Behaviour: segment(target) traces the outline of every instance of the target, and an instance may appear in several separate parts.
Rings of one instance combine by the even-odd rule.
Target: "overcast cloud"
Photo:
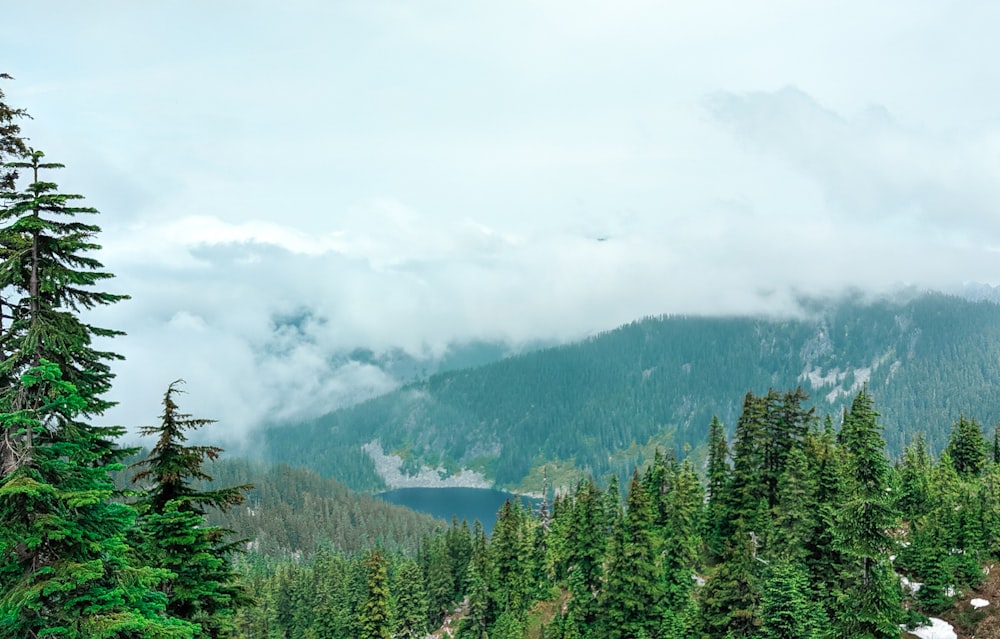
[[[52,179],[101,210],[103,260],[132,300],[101,312],[96,321],[129,332],[113,344],[125,356],[113,396],[122,403],[108,418],[133,426],[154,421],[166,383],[181,376],[189,381],[185,406],[234,436],[263,421],[302,418],[392,387],[397,381],[373,366],[343,361],[346,349],[400,347],[419,357],[440,354],[452,341],[472,339],[572,339],[647,315],[669,313],[789,312],[795,293],[829,294],[850,286],[879,292],[899,284],[945,288],[971,281],[1000,284],[1000,39],[1000,4],[993,2],[852,1],[550,2],[159,2],[39,0],[5,7],[0,69],[17,77],[3,86],[9,103],[34,115],[23,127],[32,144],[68,167]]]

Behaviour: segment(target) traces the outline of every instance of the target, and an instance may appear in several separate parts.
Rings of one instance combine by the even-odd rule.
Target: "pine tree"
[[[439,534],[427,541],[422,547],[422,559],[421,566],[424,572],[426,588],[429,604],[428,608],[430,625],[434,627],[440,624],[450,609],[454,594],[454,580],[451,563],[451,559],[446,547],[444,537]]]
[[[995,424],[994,426],[991,461],[995,464],[1000,464],[1000,424]]]
[[[926,511],[931,471],[931,461],[924,434],[920,431],[904,451],[900,473],[900,489],[897,501],[897,506],[903,518],[912,521]]]
[[[381,550],[377,549],[368,552],[364,560],[364,566],[367,572],[367,593],[359,613],[360,633],[360,639],[387,639],[391,638],[390,607],[390,592],[388,582],[388,561]]]
[[[767,489],[768,506],[773,507],[778,503],[779,482],[785,471],[788,457],[792,449],[801,445],[814,419],[814,409],[804,409],[803,404],[808,401],[808,396],[800,387],[793,391],[789,391],[782,394],[772,390],[763,398],[765,413],[763,424],[763,464],[762,473]]]
[[[817,527],[816,516],[818,505],[815,500],[815,486],[804,451],[797,445],[789,453],[785,469],[779,484],[778,502],[774,509],[775,531],[770,550],[772,556],[782,556],[804,562],[814,551],[813,535]]]
[[[4,92],[0,88],[0,191],[9,191],[14,189],[17,177],[17,172],[15,168],[6,166],[8,159],[24,157],[28,152],[17,121],[28,116],[24,109],[15,109],[7,105],[4,101]],[[13,80],[11,76],[5,73],[0,73],[0,80]]]
[[[249,603],[246,593],[238,584],[238,577],[232,567],[231,558],[242,542],[226,540],[233,531],[205,524],[206,508],[228,509],[243,502],[250,485],[202,490],[193,486],[195,481],[211,482],[212,477],[203,470],[203,464],[218,457],[222,451],[219,447],[185,445],[186,432],[211,424],[214,420],[200,419],[179,411],[175,396],[179,391],[179,380],[169,385],[163,399],[163,410],[160,425],[143,427],[139,432],[145,436],[155,435],[159,438],[147,457],[131,466],[140,469],[131,479],[137,483],[147,481],[152,483],[136,503],[140,513],[138,532],[140,537],[140,554],[152,565],[170,570],[174,575],[162,587],[168,598],[168,611],[175,616],[199,624],[207,636],[216,637],[227,627],[236,608]]]
[[[107,450],[104,442],[121,434],[121,429],[80,428],[72,438],[52,435],[52,421],[75,419],[88,403],[61,375],[58,365],[42,360],[39,366],[31,369],[22,377],[27,394],[45,399],[40,406],[11,410],[8,403],[0,413],[0,425],[9,432],[34,431],[37,436],[29,458],[0,480],[0,625],[5,637],[62,637],[66,639],[113,638],[191,638],[197,629],[193,624],[165,615],[166,598],[155,589],[167,572],[135,566],[125,538],[135,514],[128,505],[110,499],[116,493],[108,471],[121,469],[121,451]],[[44,396],[34,391],[45,388]]]
[[[824,428],[807,436],[804,448],[809,466],[808,474],[815,478],[813,500],[816,505],[812,518],[814,526],[810,535],[811,543],[805,561],[815,594],[825,610],[834,611],[837,606],[837,595],[842,590],[841,573],[845,561],[836,531],[838,519],[844,497],[844,481],[843,460],[837,445],[831,417],[827,415],[824,421]]]
[[[702,521],[704,492],[691,464],[686,460],[677,474],[668,501],[664,525],[659,530],[659,535],[662,539],[658,552],[662,582],[660,589],[662,593],[662,609],[673,619],[679,619],[685,616],[693,603],[694,572],[701,555],[702,539],[699,533],[703,526]]]
[[[537,589],[532,582],[532,575],[537,571],[532,561],[535,556],[531,544],[534,539],[528,514],[519,500],[507,500],[500,508],[490,544],[490,553],[492,557],[494,582],[491,587],[495,600],[496,607],[499,612],[509,612],[519,619],[526,611],[531,601],[531,596]]]
[[[735,533],[737,529],[748,531],[753,529],[752,521],[755,517],[762,499],[767,499],[767,483],[764,478],[764,469],[765,447],[764,439],[768,409],[766,399],[747,393],[744,399],[742,411],[737,422],[733,450],[733,467],[726,511],[732,526],[731,530]]]
[[[101,395],[111,387],[110,363],[121,356],[95,348],[94,340],[121,334],[82,322],[80,312],[127,298],[95,289],[111,276],[89,253],[100,247],[93,241],[99,227],[75,219],[96,210],[71,204],[82,196],[61,194],[54,183],[41,180],[40,171],[62,165],[42,162],[43,153],[31,150],[24,162],[6,163],[0,201],[0,412],[4,415],[0,440],[0,580],[0,626],[21,638],[43,634],[66,637],[190,637],[197,627],[164,614],[165,598],[155,589],[168,572],[136,566],[124,535],[133,524],[134,510],[118,501],[109,473],[120,470],[125,452],[114,443],[124,429],[93,426],[86,421],[111,405]],[[11,154],[11,111],[5,107],[2,118],[4,154]],[[28,169],[30,183],[21,191],[9,178],[20,169]]]
[[[567,542],[568,563],[567,578],[572,596],[568,605],[570,621],[582,637],[594,626],[600,612],[598,598],[604,579],[603,562],[607,546],[605,505],[600,491],[591,478],[578,483],[574,497],[571,524],[568,531],[569,538]]]
[[[471,557],[472,549],[472,534],[466,519],[459,524],[457,517],[453,516],[451,525],[445,534],[445,546],[453,576],[453,598],[459,598],[465,579],[465,573]]]
[[[0,366],[0,380],[14,380],[26,369],[45,359],[58,365],[65,380],[74,384],[85,403],[82,416],[98,415],[111,404],[100,396],[110,388],[113,375],[108,362],[122,358],[119,354],[95,349],[93,339],[122,335],[120,331],[101,328],[82,322],[78,312],[124,300],[129,296],[98,291],[93,287],[114,276],[102,270],[103,265],[87,253],[101,248],[93,239],[101,228],[77,220],[77,216],[97,214],[96,208],[69,205],[83,196],[57,193],[57,184],[40,179],[40,171],[62,168],[62,164],[42,162],[44,153],[31,150],[28,162],[14,162],[10,166],[29,170],[32,181],[23,192],[0,192],[4,204],[0,217],[4,251],[0,277],[0,288],[13,316],[0,337],[0,351],[4,358]],[[22,394],[11,398],[12,408],[26,407],[35,400]]]
[[[759,573],[762,565],[756,558],[751,539],[748,535],[745,539],[734,539],[738,547],[726,549],[727,561],[719,565],[697,592],[701,637],[708,639],[723,637],[737,639],[749,639],[757,636],[760,623],[759,610],[761,594]]]
[[[709,428],[707,474],[707,500],[705,518],[705,543],[710,557],[714,560],[722,559],[726,539],[731,535],[727,505],[728,493],[731,480],[728,445],[724,426],[714,415]]]
[[[428,601],[422,572],[416,562],[411,559],[403,559],[395,571],[393,579],[393,607],[394,629],[393,636],[409,639],[419,639],[425,637],[427,633],[427,613]]]
[[[957,472],[964,477],[978,477],[983,471],[986,465],[989,447],[981,428],[975,419],[966,419],[963,414],[952,428],[948,445],[946,449]]]
[[[607,587],[602,591],[601,602],[604,629],[602,636],[612,639],[625,639],[656,636],[663,617],[661,586],[662,578],[656,552],[659,544],[654,531],[654,511],[647,487],[643,486],[638,475],[634,475],[629,487],[624,520],[614,535],[607,574]]]
[[[761,633],[762,639],[820,639],[823,635],[823,624],[822,611],[813,599],[805,569],[796,561],[783,558],[770,563],[765,570],[760,605]]]
[[[313,620],[310,629],[314,636],[326,639],[352,639],[351,626],[352,607],[348,590],[349,578],[349,563],[343,556],[333,552],[324,545],[317,550],[313,563],[315,597],[314,601]],[[397,616],[397,622],[401,628],[405,629],[411,621],[408,614],[410,608],[406,605],[400,605],[402,609],[407,611]],[[422,620],[413,622],[415,627],[426,628],[426,598],[425,596]],[[244,633],[244,636],[269,636],[264,632],[258,634]],[[423,579],[417,566],[419,585],[423,585]]]
[[[884,443],[871,396],[864,387],[854,399],[839,435],[846,458],[847,495],[838,523],[839,542],[847,558],[853,561],[852,578],[847,585],[839,616],[840,629],[844,636],[877,639],[899,639],[899,624],[903,617],[900,586],[890,564],[889,555],[896,548],[890,532],[898,527],[898,518],[891,503],[888,462],[884,455]]]

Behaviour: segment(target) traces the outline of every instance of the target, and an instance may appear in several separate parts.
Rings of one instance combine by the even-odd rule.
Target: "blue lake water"
[[[525,507],[536,509],[540,500],[494,489],[451,487],[440,488],[401,488],[379,493],[377,496],[391,503],[407,507],[417,511],[427,513],[450,522],[453,515],[457,516],[459,521],[466,518],[471,528],[475,519],[480,521],[487,533],[491,533],[496,519],[497,512],[507,499],[521,499]]]

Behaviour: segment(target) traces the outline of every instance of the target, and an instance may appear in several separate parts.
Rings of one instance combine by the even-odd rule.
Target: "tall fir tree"
[[[648,488],[641,483],[638,475],[633,475],[627,495],[625,516],[612,541],[607,573],[607,584],[601,595],[602,636],[610,639],[657,638],[663,618],[660,565],[657,550],[659,546],[655,531],[655,512]]]
[[[193,482],[210,482],[213,478],[203,470],[204,463],[218,458],[223,449],[213,446],[186,445],[187,432],[212,424],[214,420],[196,418],[180,411],[177,401],[181,379],[169,384],[163,398],[163,411],[159,425],[140,428],[140,434],[159,438],[147,457],[131,466],[137,470],[132,482],[149,484],[137,503],[140,514],[138,530],[140,555],[152,565],[168,569],[174,574],[161,587],[168,598],[168,611],[175,616],[198,624],[206,637],[217,637],[229,628],[235,610],[251,603],[232,566],[232,558],[244,541],[231,539],[232,530],[206,525],[205,516],[208,508],[226,510],[243,502],[250,485],[201,490]]]
[[[713,416],[709,430],[707,472],[707,498],[704,521],[704,539],[709,558],[716,561],[722,558],[726,540],[731,534],[729,513],[727,509],[727,498],[731,480],[731,471],[729,463],[729,453],[726,433],[723,425],[716,416]]]
[[[586,637],[596,626],[596,622],[601,613],[599,598],[604,579],[603,563],[608,544],[606,532],[606,514],[601,492],[591,478],[578,483],[574,497],[567,543],[567,579],[572,596],[568,606],[570,622],[581,637]]]
[[[824,636],[825,626],[822,611],[809,586],[807,572],[801,564],[794,560],[782,558],[774,561],[767,566],[764,572],[760,609],[762,639],[820,639]]]
[[[32,180],[23,191],[0,192],[3,207],[0,211],[0,235],[4,243],[3,263],[0,267],[0,289],[12,315],[0,337],[0,379],[11,381],[43,358],[58,365],[65,380],[74,384],[86,404],[80,414],[85,417],[100,414],[112,404],[101,396],[109,389],[113,378],[109,363],[122,358],[117,353],[97,349],[93,340],[121,335],[120,331],[97,327],[82,321],[79,312],[122,301],[129,296],[95,290],[96,286],[113,277],[90,253],[100,248],[94,240],[101,227],[77,220],[79,216],[97,214],[96,208],[71,205],[83,196],[59,193],[55,183],[42,180],[40,171],[62,168],[61,164],[43,162],[44,153],[31,150],[28,161],[11,163],[12,167],[27,170]],[[35,399],[22,393],[11,398],[11,405],[16,408],[28,406]]]
[[[388,561],[382,550],[376,549],[368,552],[363,562],[367,573],[367,584],[366,595],[359,613],[360,639],[389,639],[391,635],[390,602],[390,594],[388,578]]]
[[[739,532],[748,532],[754,529],[756,516],[761,500],[767,500],[767,483],[764,479],[765,437],[768,408],[766,398],[758,397],[748,392],[745,396],[741,413],[737,421],[733,451],[733,466],[726,508],[729,517],[731,534]],[[737,548],[738,544],[731,543],[730,548]],[[731,538],[725,542],[732,542]]]
[[[957,472],[964,477],[977,477],[984,471],[988,459],[989,447],[981,427],[975,419],[968,419],[963,414],[953,426],[946,449]]]
[[[403,559],[395,569],[392,580],[393,636],[403,639],[421,639],[427,635],[427,612],[428,602],[422,572],[416,562],[411,559]]]
[[[899,581],[892,569],[889,555],[897,549],[891,534],[899,525],[898,516],[891,501],[889,465],[884,453],[885,446],[873,401],[865,386],[855,397],[840,432],[841,445],[845,455],[847,494],[838,522],[839,543],[850,563],[846,570],[849,575],[839,613],[840,631],[846,636],[868,639],[898,639],[903,614]]]
[[[77,220],[78,216],[96,213],[96,209],[73,205],[82,196],[59,193],[56,184],[43,180],[40,172],[62,166],[44,161],[41,151],[28,151],[22,160],[3,165],[0,198],[0,409],[3,419],[0,453],[0,522],[1,627],[19,637],[190,637],[197,627],[164,614],[164,596],[155,589],[167,571],[138,567],[124,538],[135,517],[131,508],[119,501],[109,473],[120,470],[125,453],[115,442],[124,429],[95,426],[87,422],[112,404],[103,397],[113,379],[110,364],[121,356],[96,348],[95,340],[121,334],[83,322],[80,312],[127,298],[96,288],[112,276],[92,254],[99,227]],[[0,144],[3,156],[20,155],[25,148],[13,119],[24,113],[0,107]],[[19,189],[26,172],[28,184]]]

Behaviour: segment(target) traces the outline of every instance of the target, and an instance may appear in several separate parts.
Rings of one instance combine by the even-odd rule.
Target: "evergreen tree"
[[[763,460],[762,475],[767,487],[768,506],[773,508],[777,504],[780,480],[785,472],[788,456],[793,449],[801,445],[814,419],[814,409],[804,409],[803,404],[808,400],[808,396],[800,387],[793,391],[788,391],[783,394],[771,390],[763,399],[765,413],[763,423]]]
[[[225,510],[244,501],[244,494],[253,487],[246,485],[208,490],[198,490],[192,482],[213,480],[201,467],[208,460],[217,459],[222,450],[218,447],[185,445],[186,432],[210,424],[215,420],[199,419],[178,411],[177,398],[179,380],[169,385],[163,399],[163,410],[160,425],[143,427],[139,432],[145,436],[155,435],[159,438],[147,457],[131,466],[140,469],[133,477],[133,482],[152,482],[138,501],[140,546],[141,555],[153,565],[169,569],[175,575],[161,586],[168,597],[168,611],[177,617],[198,623],[207,636],[216,637],[227,627],[236,608],[249,603],[246,593],[238,584],[237,575],[232,568],[231,557],[241,543],[227,540],[230,530],[205,524],[204,516],[208,507]]]
[[[836,531],[838,519],[844,496],[844,477],[842,457],[838,448],[831,418],[827,414],[823,430],[812,433],[806,439],[805,447],[810,476],[816,478],[813,484],[815,509],[812,518],[814,526],[809,536],[811,540],[805,560],[815,595],[825,610],[832,611],[837,608],[837,595],[842,590],[841,573],[845,561]]]
[[[634,475],[629,487],[624,520],[614,536],[609,562],[606,587],[601,595],[601,610],[604,628],[602,636],[612,639],[627,639],[643,637],[656,637],[663,618],[660,569],[656,550],[659,545],[654,532],[654,512],[647,488],[640,482],[638,475]]]
[[[496,609],[500,612],[509,612],[519,619],[523,616],[531,602],[531,597],[537,590],[537,586],[532,582],[532,577],[538,570],[532,561],[538,557],[532,545],[534,540],[533,523],[519,500],[507,500],[500,508],[490,545],[490,552],[492,557],[494,582],[491,587],[495,598]]]
[[[395,571],[393,582],[393,605],[394,629],[393,636],[408,639],[421,639],[427,635],[427,612],[428,602],[423,580],[423,575],[417,563],[411,559],[403,559]]]
[[[423,545],[421,566],[424,572],[428,602],[429,623],[433,627],[439,625],[450,609],[453,599],[454,581],[450,556],[447,550],[444,536],[438,535],[433,537]]]
[[[901,516],[911,522],[925,512],[929,495],[929,482],[932,464],[923,432],[916,435],[904,451],[900,473],[900,488],[897,503]]]
[[[10,163],[11,167],[28,169],[32,181],[23,192],[0,192],[4,207],[0,212],[0,237],[3,241],[3,261],[0,267],[0,290],[11,312],[11,321],[0,336],[0,379],[9,384],[28,368],[45,359],[58,365],[65,380],[74,384],[84,401],[83,416],[99,414],[111,404],[100,396],[109,389],[113,376],[108,362],[122,358],[117,353],[96,350],[92,340],[120,335],[120,331],[101,328],[82,322],[78,312],[124,300],[127,296],[97,291],[93,287],[114,276],[102,270],[103,265],[87,253],[101,248],[93,241],[100,228],[77,220],[77,216],[96,214],[96,208],[69,205],[83,196],[57,193],[57,184],[40,179],[40,170],[63,168],[61,164],[42,162],[43,152],[32,151],[27,162]],[[16,409],[29,406],[35,399],[20,393],[10,398],[11,406]],[[15,383],[0,391],[13,393]]]
[[[743,531],[753,530],[753,523],[761,501],[767,499],[767,483],[764,478],[765,437],[768,408],[766,398],[757,397],[748,392],[745,397],[741,414],[737,422],[733,450],[733,465],[731,485],[726,509],[734,534],[737,528]]]
[[[975,419],[966,419],[963,414],[954,425],[952,429],[948,445],[946,449],[957,472],[963,477],[978,476],[982,473],[986,465],[989,447],[981,428]]]
[[[995,424],[994,427],[992,449],[992,455],[991,457],[993,464],[1000,464],[1000,424]]]
[[[659,530],[659,535],[662,539],[658,552],[662,582],[660,589],[662,593],[662,608],[673,620],[682,617],[691,609],[694,583],[694,572],[700,558],[702,539],[699,533],[702,527],[702,512],[704,501],[704,492],[691,464],[686,459],[674,481],[674,486],[669,496],[664,524]]]
[[[45,399],[39,406],[12,410],[7,402],[0,414],[0,425],[9,432],[34,431],[37,437],[29,456],[14,471],[0,478],[0,627],[5,637],[63,637],[67,639],[114,638],[191,638],[197,629],[193,624],[165,615],[166,598],[155,589],[167,571],[137,567],[131,560],[125,534],[133,524],[134,512],[128,505],[110,499],[116,493],[108,471],[121,469],[121,451],[107,450],[104,442],[121,434],[122,429],[81,428],[71,437],[52,436],[52,422],[66,418],[75,419],[88,403],[70,382],[63,381],[58,365],[44,360],[22,376],[26,394]],[[44,396],[35,391],[39,388],[46,388]],[[0,401],[9,401],[8,393]]]
[[[453,576],[453,598],[457,598],[462,591],[465,580],[465,574],[472,554],[472,533],[466,520],[459,523],[456,516],[453,516],[451,524],[445,535],[445,547],[449,557],[449,562]]]
[[[388,579],[388,561],[381,550],[377,549],[368,552],[364,560],[364,566],[367,572],[367,585],[366,596],[359,612],[360,639],[389,639],[391,635],[390,602],[390,593]]]
[[[840,545],[853,565],[839,615],[840,628],[844,636],[875,639],[899,639],[899,624],[903,618],[900,585],[892,569],[889,556],[896,548],[890,532],[898,527],[898,519],[890,499],[889,466],[884,454],[884,444],[873,401],[864,387],[856,396],[842,426],[840,437],[846,458],[848,494],[841,512],[838,529]]]
[[[349,578],[349,562],[342,556],[334,553],[325,546],[318,549],[313,562],[315,596],[314,600],[313,620],[310,629],[313,635],[327,639],[352,639],[351,627],[352,621],[351,601],[348,590]],[[411,621],[409,615],[411,608],[406,604],[400,604],[401,611],[397,616],[397,622],[404,633]],[[426,599],[425,597],[422,621],[414,622],[415,627],[426,628]],[[419,585],[423,585],[423,578],[418,569]],[[250,636],[258,636],[257,634],[243,633]],[[266,637],[267,633],[259,633]]]
[[[707,499],[705,519],[705,542],[710,558],[717,560],[722,558],[725,542],[731,534],[729,527],[729,514],[726,507],[727,497],[731,479],[731,472],[728,459],[729,453],[726,435],[724,427],[717,417],[713,416],[709,429],[707,475]]]
[[[493,567],[488,546],[487,538],[480,522],[474,521],[472,553],[467,573],[466,591],[469,596],[469,612],[463,620],[461,629],[474,639],[480,639],[486,636],[487,629],[496,618],[493,593],[491,589]]]
[[[569,623],[575,627],[580,636],[587,636],[601,613],[598,600],[604,577],[603,563],[607,547],[607,537],[605,531],[605,509],[600,491],[591,478],[578,483],[573,501],[572,522],[568,531],[569,538],[567,542],[568,563],[567,578],[572,597],[568,605]]]
[[[802,566],[794,561],[783,558],[770,563],[765,570],[762,589],[760,610],[762,639],[820,639],[824,634],[822,611],[812,597],[806,572]]]
[[[24,109],[15,109],[7,105],[4,100],[4,92],[0,88],[0,191],[10,191],[14,189],[17,177],[16,168],[7,166],[8,158],[23,158],[27,153],[27,148],[22,137],[18,120],[28,116]],[[0,73],[0,80],[13,80],[11,76],[5,73]]]
[[[749,639],[757,636],[761,622],[759,612],[761,595],[759,571],[762,565],[756,558],[751,538],[747,536],[744,540],[737,539],[738,547],[728,549],[726,553],[728,559],[717,567],[697,593],[699,605],[699,622],[702,639],[715,639],[719,637],[738,639]]]
[[[779,483],[778,502],[774,509],[775,531],[770,550],[772,556],[787,557],[803,563],[815,550],[813,535],[817,527],[816,517],[818,506],[815,500],[815,486],[804,451],[799,447],[793,447],[789,453],[785,470]]]

